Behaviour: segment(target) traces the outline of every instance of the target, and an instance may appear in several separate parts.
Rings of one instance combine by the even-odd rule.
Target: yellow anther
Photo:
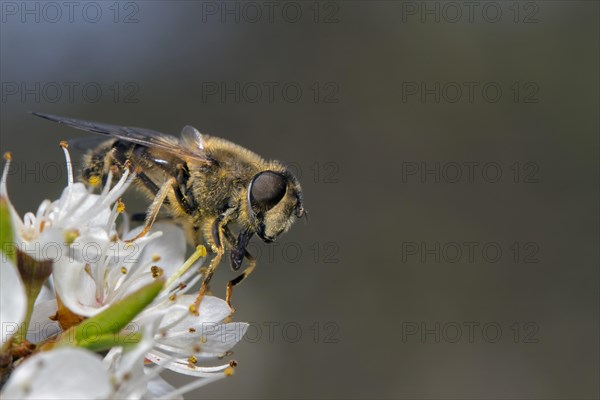
[[[161,256],[157,254],[153,254],[152,256],[152,260],[153,262],[157,262],[161,260]]]
[[[60,146],[61,147],[65,149],[68,148],[68,142],[65,140],[61,140],[59,144]]]
[[[122,213],[125,212],[125,205],[120,198],[117,202],[117,207],[116,209],[118,213]]]
[[[234,373],[234,368],[230,367],[229,367],[224,370],[224,375],[228,377],[233,375]]]
[[[205,247],[201,244],[199,245],[198,245],[196,249],[198,252],[200,257],[205,257],[207,255],[207,251]]]
[[[100,177],[95,175],[89,178],[88,182],[91,186],[96,187],[96,186],[100,185],[101,181],[102,181]]]
[[[70,230],[66,232],[65,233],[64,238],[65,242],[67,245],[71,245],[77,238],[79,236],[79,232],[76,230]]]
[[[191,364],[196,364],[197,362],[197,358],[194,356],[192,356],[188,358],[188,362]]]
[[[4,155],[4,159],[7,161],[11,161],[13,156],[11,152],[5,152]]]
[[[124,266],[122,266],[120,270],[121,273],[125,275],[125,273],[126,275],[128,271],[126,267]]]

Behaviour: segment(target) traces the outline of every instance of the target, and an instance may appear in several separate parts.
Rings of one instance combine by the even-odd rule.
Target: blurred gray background
[[[254,242],[251,249],[261,257],[255,274],[234,292],[235,320],[252,322],[247,338],[235,347],[233,357],[239,364],[235,376],[186,395],[190,398],[227,398],[564,399],[590,399],[599,397],[598,151],[599,63],[599,2],[593,1],[475,2],[326,1],[266,2],[135,1],[131,2],[1,2],[1,151],[13,151],[16,167],[8,186],[20,213],[35,209],[44,197],[56,198],[66,183],[58,140],[82,135],[26,114],[31,110],[130,126],[141,126],[176,134],[186,124],[245,146],[266,157],[286,161],[302,179],[310,221],[300,222],[273,247]],[[211,285],[216,295],[224,296],[224,283],[234,275],[223,265]],[[144,210],[145,202],[134,194],[127,203],[129,210]],[[190,381],[170,374],[171,382]]]

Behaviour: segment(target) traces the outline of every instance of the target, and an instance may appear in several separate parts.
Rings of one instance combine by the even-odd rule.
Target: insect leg
[[[183,211],[189,215],[193,214],[194,210],[188,199],[183,192],[182,186],[178,179],[177,179],[173,186],[174,193],[177,204],[181,207]]]
[[[254,269],[256,265],[256,260],[246,248],[248,242],[252,235],[252,233],[244,230],[241,232],[237,241],[235,237],[228,227],[224,227],[223,231],[227,240],[233,248],[231,255],[232,259],[232,267],[237,270],[241,266],[242,258],[246,258],[249,264],[245,271],[240,275],[227,283],[226,298],[227,303],[234,313],[235,309],[231,306],[231,299],[233,287],[242,282]]]
[[[126,241],[130,243],[146,235],[150,230],[158,214],[162,204],[164,203],[168,195],[169,190],[173,190],[173,186],[176,182],[175,178],[171,178],[165,182],[156,195],[154,199],[147,212],[146,218],[145,225],[142,231],[134,238]]]
[[[239,284],[245,279],[252,273],[256,266],[256,259],[251,254],[246,251],[245,253],[245,257],[248,261],[248,265],[242,274],[227,283],[226,297],[226,301],[229,306],[232,310],[232,314],[235,310],[231,304],[231,300],[233,287]]]
[[[209,225],[212,241],[211,245],[212,249],[216,254],[214,258],[212,259],[206,272],[198,295],[195,301],[190,307],[190,311],[196,315],[198,315],[199,306],[208,289],[208,286],[216,268],[220,262],[223,254],[224,254],[224,246],[222,241],[223,229],[226,223],[226,219],[228,214],[227,212],[220,215]]]
[[[183,163],[177,165],[177,173],[176,175],[178,184],[181,192],[177,195],[179,200],[181,197],[181,202],[185,202],[187,205],[187,209],[190,210],[190,215],[198,206],[193,196],[188,196],[188,190],[189,192],[188,183],[190,177],[190,173],[187,164]]]
[[[239,234],[238,238],[236,239],[228,228],[224,231],[226,237],[232,248],[230,256],[231,267],[235,271],[239,270],[241,266],[243,259],[249,255],[250,255],[246,249],[249,242],[253,235],[252,231],[243,229]]]
[[[111,153],[112,158],[123,167],[127,163],[127,159],[126,154],[128,154],[130,144],[124,143],[117,140],[113,145]],[[160,189],[143,171],[137,171],[136,178],[144,187],[148,191],[150,195],[156,196]]]

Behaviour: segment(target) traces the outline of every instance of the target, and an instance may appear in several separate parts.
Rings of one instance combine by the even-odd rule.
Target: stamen
[[[101,178],[99,176],[95,175],[93,176],[91,176],[88,180],[88,184],[93,187],[97,187],[101,182]]]
[[[6,160],[6,164],[5,164],[0,184],[0,195],[2,195],[2,197],[8,197],[7,190],[7,176],[10,169],[10,167],[12,160],[12,153],[8,152],[4,153],[4,159]]]
[[[72,164],[69,151],[68,150],[68,145],[67,141],[63,140],[59,144],[61,148],[62,148],[65,155],[67,168],[68,185],[70,189],[73,186],[74,180]]]
[[[75,229],[73,229],[65,232],[64,237],[65,243],[68,245],[70,245],[76,240],[80,233]]]
[[[115,223],[118,216],[124,212],[125,208],[125,205],[119,198],[113,207],[113,208],[107,224],[106,227],[106,231],[110,232],[112,227]]]
[[[131,184],[135,178],[135,173],[131,173],[130,169],[126,169],[121,178],[108,194],[106,198],[102,201],[101,205],[103,206],[107,204],[111,204],[121,197],[125,191]]]
[[[157,266],[152,266],[151,269],[151,274],[154,279],[161,277],[163,275],[164,271],[163,269]]]
[[[202,257],[205,257],[207,253],[206,248],[202,245],[198,245],[195,251],[177,271],[170,276],[165,286],[166,289],[168,290],[173,283],[178,279],[190,268],[196,263],[196,261]]]
[[[69,151],[68,150],[68,143],[63,140],[59,144],[63,151],[65,156],[67,169],[67,175],[68,187],[67,195],[63,203],[62,200],[59,207],[58,220],[62,219],[64,214],[70,205],[71,200],[73,192],[73,187],[74,181],[72,163]]]
[[[109,168],[109,173],[108,171],[106,182],[104,186],[100,195],[101,198],[104,198],[108,193],[112,184],[113,176],[113,168]]]
[[[124,213],[125,209],[125,204],[121,201],[123,200],[119,199],[116,204],[117,204],[117,212],[121,214]]]

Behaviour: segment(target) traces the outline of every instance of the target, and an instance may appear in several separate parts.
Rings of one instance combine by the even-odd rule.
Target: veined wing
[[[196,163],[209,163],[210,161],[205,154],[201,136],[199,132],[194,129],[193,135],[190,127],[184,128],[184,134],[180,140],[174,136],[144,128],[120,126],[57,116],[41,113],[31,112],[33,115],[74,128],[98,134],[110,136],[124,141],[133,143],[152,148],[160,149]],[[191,139],[195,139],[196,143]]]

